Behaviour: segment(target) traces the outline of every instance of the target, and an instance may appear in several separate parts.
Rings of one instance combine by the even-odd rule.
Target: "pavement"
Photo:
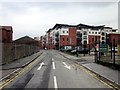
[[[36,58],[43,52],[41,51],[39,52],[38,52],[34,54],[33,54],[30,56],[23,58],[20,59],[6,64],[4,65],[2,65],[2,70],[7,70],[12,69],[21,68],[25,66],[31,62]]]
[[[74,61],[79,64],[91,71],[100,76],[101,77],[102,77],[113,83],[114,83],[120,86],[120,71],[111,69],[111,68],[101,65],[94,63],[94,55],[92,56],[88,56],[88,55],[84,57],[85,56],[80,57],[72,56],[68,54],[61,52],[59,52],[59,53],[68,59]]]

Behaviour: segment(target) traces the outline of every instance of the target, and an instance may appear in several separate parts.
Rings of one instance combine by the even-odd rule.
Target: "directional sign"
[[[99,52],[108,53],[108,45],[106,44],[100,44],[99,48]]]

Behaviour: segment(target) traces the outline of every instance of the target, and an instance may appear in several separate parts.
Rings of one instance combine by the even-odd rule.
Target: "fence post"
[[[112,58],[112,43],[110,43],[111,53],[111,60]]]
[[[85,43],[84,45],[84,57],[85,55]]]
[[[100,61],[101,54],[100,51],[100,42],[99,40],[98,52],[99,56],[98,54],[99,57],[98,57]]]
[[[114,54],[113,61],[113,65],[115,65],[115,39],[113,39],[113,48],[114,46],[113,53]]]

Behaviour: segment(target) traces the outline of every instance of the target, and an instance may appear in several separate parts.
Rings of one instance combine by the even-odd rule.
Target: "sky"
[[[24,2],[20,1],[16,2],[14,0],[10,2],[10,1],[5,0],[5,1],[0,3],[0,25],[11,26],[13,27],[13,38],[14,40],[27,35],[31,37],[34,37],[44,35],[47,30],[51,28],[57,23],[61,24],[65,24],[76,25],[82,23],[82,24],[95,25],[105,25],[109,27],[112,27],[116,29],[118,28],[118,2],[114,1],[114,2],[76,2],[71,1],[67,2],[54,2],[56,1],[48,2],[49,1],[44,2],[34,1],[36,0],[29,2]]]

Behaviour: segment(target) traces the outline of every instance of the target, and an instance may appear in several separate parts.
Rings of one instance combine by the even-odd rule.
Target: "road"
[[[14,88],[14,90],[17,90],[19,88],[25,88],[23,89],[32,88],[37,88],[35,89],[44,88],[55,88],[57,90],[59,88],[110,88],[110,87],[100,80],[96,79],[95,77],[90,74],[92,73],[86,73],[88,72],[80,67],[82,66],[77,65],[73,62],[69,60],[68,60],[61,55],[56,51],[43,51],[43,54],[37,59],[35,63],[31,64],[32,65],[28,68],[23,70],[22,74],[18,75],[17,77],[5,85],[4,88],[6,90],[9,88]]]

